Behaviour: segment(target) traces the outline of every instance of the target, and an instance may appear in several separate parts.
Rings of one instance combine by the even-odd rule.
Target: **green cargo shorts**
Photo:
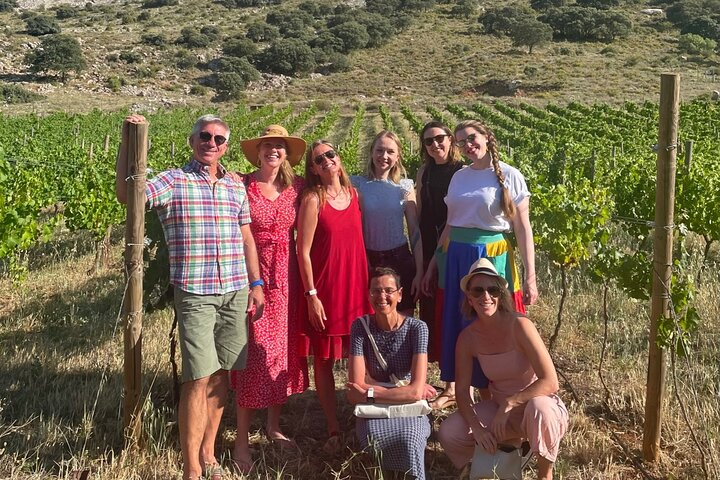
[[[174,299],[175,310],[178,319],[182,364],[182,383],[209,376],[219,370],[240,370],[245,368],[247,353],[247,343],[248,321],[246,312],[248,292],[247,288],[225,294],[216,294],[203,295],[188,293],[176,287]]]

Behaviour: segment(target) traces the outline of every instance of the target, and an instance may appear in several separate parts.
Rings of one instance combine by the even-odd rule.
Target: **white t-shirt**
[[[481,170],[466,167],[453,174],[445,199],[448,209],[447,223],[452,227],[477,228],[490,231],[503,232],[512,230],[509,220],[501,210],[501,195],[502,191],[497,177],[492,167]],[[517,205],[530,196],[524,177],[517,169],[501,161],[500,167],[505,176],[505,180],[512,201]]]

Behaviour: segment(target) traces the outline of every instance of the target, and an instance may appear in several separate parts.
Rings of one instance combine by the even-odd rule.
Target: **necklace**
[[[335,200],[339,197],[345,193],[345,189],[343,188],[340,189],[335,195],[331,194],[329,190],[326,187],[325,191],[327,196],[328,195],[332,200]]]

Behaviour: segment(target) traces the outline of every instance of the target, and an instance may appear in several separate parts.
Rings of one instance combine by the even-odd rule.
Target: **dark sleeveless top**
[[[447,194],[449,184],[454,173],[463,167],[463,163],[459,162],[453,165],[447,164],[438,165],[433,162],[426,167],[421,179],[422,186],[421,191],[421,213],[419,221],[419,225],[423,246],[423,257],[426,262],[431,259],[437,246],[438,241],[447,220],[447,208],[444,199]]]

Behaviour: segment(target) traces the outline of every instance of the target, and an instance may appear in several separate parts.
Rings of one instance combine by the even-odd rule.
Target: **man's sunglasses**
[[[496,286],[490,286],[486,288],[482,287],[473,287],[468,289],[467,294],[474,298],[480,298],[483,294],[487,292],[491,297],[497,298],[501,296],[503,288]]]
[[[450,137],[450,135],[444,134],[440,134],[432,137],[427,137],[423,139],[423,142],[425,146],[432,146],[435,141],[438,145],[442,143],[446,137]]]
[[[227,138],[221,135],[213,135],[207,131],[203,131],[198,134],[198,136],[202,142],[209,142],[213,138],[216,146],[220,146],[224,144],[227,140]]]
[[[332,159],[334,159],[337,155],[335,151],[333,150],[329,150],[325,152],[314,157],[313,162],[317,165],[321,165],[323,162],[325,158]]]

